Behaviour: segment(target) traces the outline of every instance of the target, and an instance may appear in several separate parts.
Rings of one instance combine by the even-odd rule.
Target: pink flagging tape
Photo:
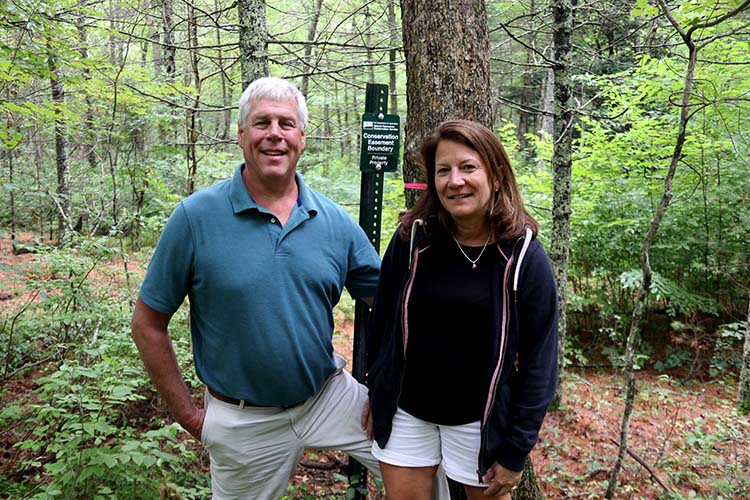
[[[405,183],[404,186],[406,189],[425,190],[427,189],[427,184],[425,183]]]

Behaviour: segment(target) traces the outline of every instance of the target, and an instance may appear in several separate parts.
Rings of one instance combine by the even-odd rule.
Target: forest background
[[[390,84],[390,111],[407,118],[407,86],[399,5],[393,1],[308,0],[304,2],[129,0],[10,0],[0,5],[0,250],[0,394],[0,498],[206,498],[208,489],[205,453],[172,424],[146,376],[129,335],[129,320],[141,275],[168,215],[182,197],[229,176],[241,158],[236,143],[236,102],[251,68],[241,54],[262,50],[270,75],[290,78],[306,93],[310,110],[307,148],[298,166],[307,183],[343,205],[356,217],[359,203],[359,134],[366,82]],[[723,21],[696,33],[701,47],[689,102],[689,121],[671,190],[671,201],[649,255],[653,276],[633,365],[649,383],[640,393],[637,416],[673,422],[653,453],[630,463],[620,492],[623,498],[750,498],[748,447],[726,454],[726,443],[745,443],[750,433],[740,382],[744,344],[750,346],[750,183],[748,163],[750,34],[747,2],[702,0],[671,2],[577,0],[572,2],[571,89],[572,134],[565,397],[538,449],[543,489],[554,497],[600,498],[617,446],[570,450],[573,434],[590,440],[596,420],[620,419],[628,332],[641,280],[641,247],[662,196],[678,130],[688,53],[667,12],[683,26]],[[507,147],[528,206],[541,225],[540,237],[548,247],[552,228],[555,143],[553,1],[487,1],[493,127]],[[385,175],[382,239],[388,240],[410,195],[403,183],[423,180],[400,172]],[[290,487],[290,498],[349,497],[354,493],[338,471],[321,484],[311,485],[302,474]],[[196,392],[201,387],[191,367],[187,310],[181,310],[171,324],[180,361]],[[347,345],[354,305],[347,298],[339,305],[337,339]],[[678,413],[657,413],[676,403],[691,418],[677,426]],[[586,426],[573,418],[596,407]],[[701,412],[695,394],[712,404]],[[729,20],[720,17],[733,8],[740,12]]]

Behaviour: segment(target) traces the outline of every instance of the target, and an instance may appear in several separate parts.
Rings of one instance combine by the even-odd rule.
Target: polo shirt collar
[[[254,210],[259,211],[263,208],[255,202],[247,191],[242,176],[242,172],[245,164],[241,163],[236,169],[230,182],[229,197],[234,213],[238,213],[249,210]],[[317,202],[312,195],[310,190],[305,184],[299,173],[295,173],[295,179],[299,189],[298,200],[298,205],[309,213],[315,213],[319,210]]]

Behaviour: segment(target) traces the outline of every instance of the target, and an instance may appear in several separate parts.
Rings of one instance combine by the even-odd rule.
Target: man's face
[[[238,129],[238,142],[243,151],[246,167],[250,176],[265,181],[287,179],[295,173],[298,160],[306,144],[305,133],[301,130],[295,100],[279,100],[259,99],[251,103],[251,112],[247,115],[244,127]]]

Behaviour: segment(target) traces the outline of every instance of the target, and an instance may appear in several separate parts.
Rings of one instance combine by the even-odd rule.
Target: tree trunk
[[[557,409],[562,405],[563,391],[564,351],[566,332],[567,279],[570,235],[572,143],[573,117],[570,74],[570,60],[574,0],[552,0],[552,8],[554,20],[553,35],[554,59],[553,73],[554,77],[554,141],[552,161],[553,169],[553,199],[550,255],[558,290],[558,377],[555,394],[551,405],[551,409]]]
[[[555,86],[554,69],[548,68],[542,91],[542,108],[544,112],[542,119],[542,132],[549,137],[554,137],[554,90]]]
[[[524,47],[525,63],[522,69],[522,84],[519,96],[519,103],[518,118],[516,130],[516,134],[520,149],[523,150],[527,148],[528,144],[526,137],[527,133],[533,129],[535,115],[525,110],[533,107],[532,103],[533,95],[532,89],[533,65],[533,57],[531,47],[535,46],[534,39],[537,31],[529,29],[527,34],[526,47]],[[529,18],[536,16],[535,1],[531,0],[529,7]]]
[[[193,77],[193,81],[196,92],[192,107],[188,109],[186,129],[187,134],[186,149],[188,168],[187,197],[195,191],[195,180],[197,173],[197,156],[196,145],[198,138],[198,110],[200,105],[202,82],[199,71],[199,63],[197,25],[197,21],[195,17],[195,9],[192,3],[187,3],[188,15],[188,31],[191,45],[195,48],[189,51],[189,55]]]
[[[118,10],[120,7],[117,2],[110,0],[109,5],[109,12],[108,14],[110,33],[108,37],[108,41],[110,54],[110,60],[114,65],[118,66],[122,64],[124,60],[124,56],[122,48],[122,40],[117,34],[119,28],[117,21],[120,17]]]
[[[71,228],[70,218],[71,214],[70,169],[68,153],[69,142],[67,131],[62,114],[62,108],[65,103],[65,91],[55,53],[51,44],[48,40],[47,44],[48,66],[50,73],[50,79],[52,98],[55,105],[55,137],[57,184],[56,194],[54,201],[57,206],[58,220],[58,246],[63,245],[67,240],[68,232]]]
[[[96,152],[97,135],[94,126],[94,121],[95,115],[90,96],[87,92],[84,99],[84,115],[83,119],[84,125],[84,136],[82,142],[85,149],[85,155],[89,165],[90,173],[96,171],[98,162]],[[79,13],[78,20],[78,32],[80,43],[79,52],[84,62],[88,59],[88,45],[86,25],[84,16]],[[90,77],[90,69],[85,66],[82,71],[84,80],[88,81]],[[79,2],[80,8],[84,7],[83,2]],[[78,229],[79,234],[83,229]]]
[[[15,197],[14,176],[14,165],[13,161],[14,149],[4,150],[4,154],[7,159],[8,169],[9,202],[10,218],[10,222],[11,244],[12,248],[15,248],[16,233],[16,210]]]
[[[742,362],[738,391],[737,407],[738,411],[741,415],[746,415],[750,414],[750,291],[748,291],[748,300],[747,319],[745,334]]]
[[[395,48],[389,50],[389,70],[390,110],[390,114],[398,114],[398,101],[397,78],[397,67],[396,63],[398,50]],[[388,22],[388,26],[391,40],[394,44],[398,38],[398,30],[396,22],[395,9],[395,0],[388,0],[387,8]]]
[[[490,52],[485,4],[482,0],[470,0],[458,3],[446,0],[403,0],[402,5],[402,29],[406,62],[407,90],[407,106],[408,112],[405,130],[405,148],[403,168],[405,182],[425,182],[419,166],[419,147],[424,138],[435,131],[439,123],[445,120],[461,118],[474,120],[492,127],[489,62]],[[406,207],[412,206],[418,198],[420,191],[406,190]]]
[[[314,68],[311,62],[313,43],[317,36],[317,27],[323,2],[323,0],[314,0],[310,23],[308,27],[307,39],[307,43],[304,48],[304,54],[303,59],[304,63],[303,74],[300,86],[300,90],[304,96],[308,95],[309,80],[310,74]]]
[[[148,36],[151,41],[152,51],[152,60],[155,75],[161,75],[162,71],[162,49],[160,37],[161,37],[160,28],[155,25],[149,23],[149,27]],[[148,12],[160,12],[161,8],[158,0],[145,0],[145,7]]]
[[[227,76],[224,67],[224,62],[221,33],[221,27],[217,22],[216,30],[217,52],[217,62],[221,70],[220,75],[222,102],[225,109],[223,113],[223,125],[219,137],[223,140],[227,140],[232,130],[232,117],[231,92],[227,87]],[[220,11],[220,4],[219,0],[214,0],[214,7],[215,11]]]
[[[264,0],[238,0],[237,4],[239,19],[239,39],[242,85],[243,90],[254,80],[261,77],[267,76],[269,72],[267,50],[268,35],[265,10],[266,6]]]
[[[174,37],[173,33],[174,29],[173,14],[173,0],[162,0],[161,8],[162,12],[163,32],[163,69],[166,81],[173,82],[176,74],[176,47],[174,43]]]
[[[364,20],[365,18],[364,34],[363,38],[365,42],[366,50],[366,61],[368,69],[368,83],[375,83],[374,62],[371,46],[372,46],[371,39],[371,24],[370,20],[371,16],[368,4],[366,4],[363,10]]]

